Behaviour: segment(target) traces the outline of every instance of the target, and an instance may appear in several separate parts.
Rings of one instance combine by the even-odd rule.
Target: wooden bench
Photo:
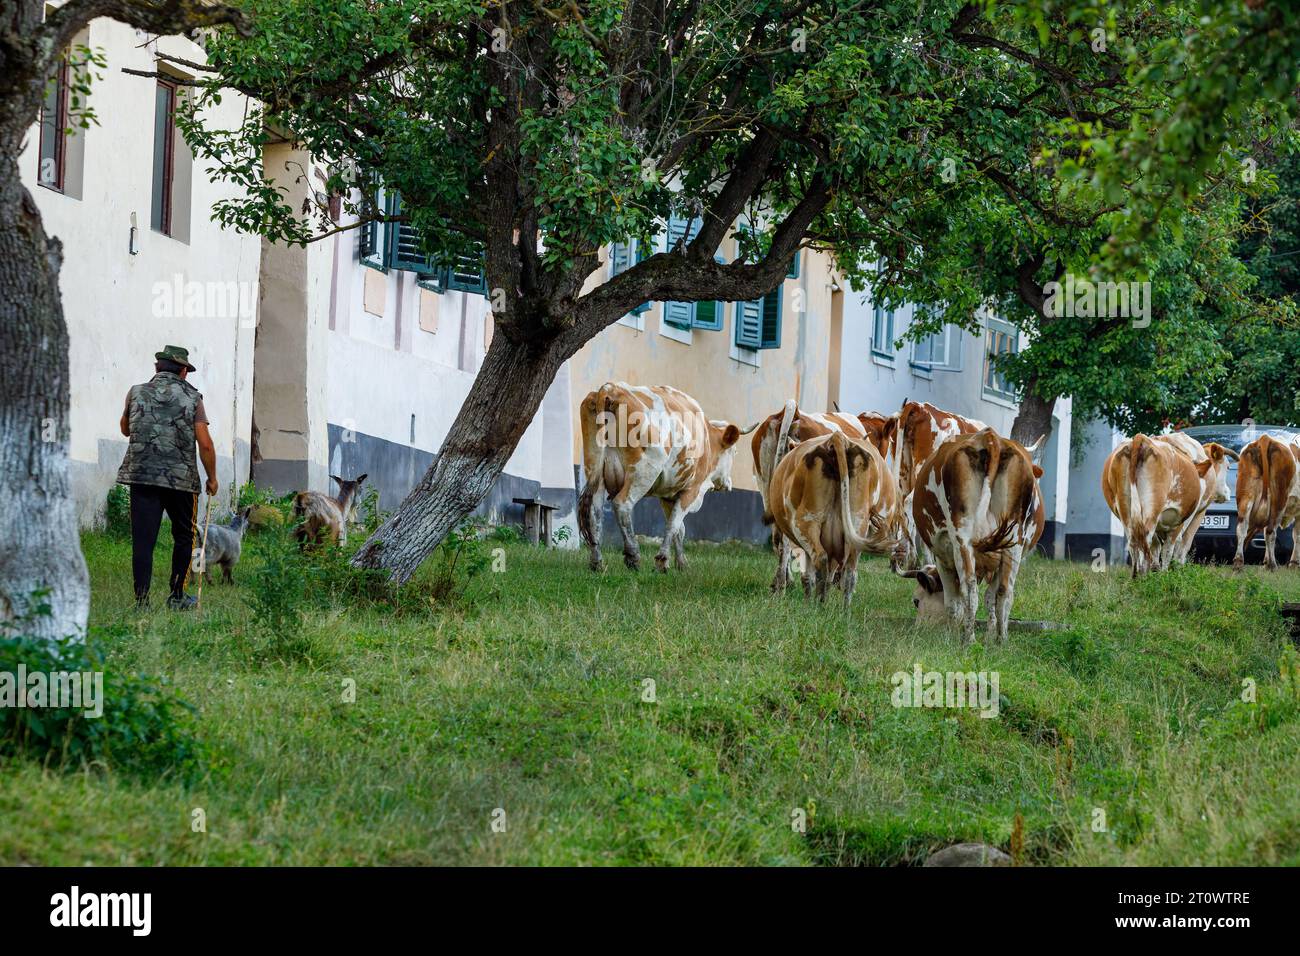
[[[549,548],[552,538],[553,513],[557,507],[535,498],[512,498],[514,503],[524,507],[524,531],[529,543]]]

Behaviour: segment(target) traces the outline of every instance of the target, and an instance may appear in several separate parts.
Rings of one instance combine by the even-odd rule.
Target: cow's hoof
[[[601,560],[590,562],[589,566],[591,571],[597,573],[605,572],[606,567],[605,562]]]
[[[656,555],[655,560],[655,567],[657,572],[664,573],[666,574],[668,570],[668,558],[663,555]]]
[[[1240,558],[1235,558],[1232,563],[1233,570],[1239,572],[1244,570],[1244,560]]]
[[[640,571],[640,555],[624,554],[624,562],[627,568],[633,571]]]

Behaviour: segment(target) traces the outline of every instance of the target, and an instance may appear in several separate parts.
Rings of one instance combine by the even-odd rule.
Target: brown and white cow
[[[771,525],[773,516],[769,500],[772,476],[777,465],[793,442],[800,442],[839,432],[857,441],[869,435],[861,416],[856,417],[841,413],[819,413],[800,410],[795,400],[791,398],[782,410],[770,415],[760,423],[751,440],[754,473],[763,503],[763,522]],[[778,567],[772,583],[773,590],[778,590],[788,578],[791,548],[777,528],[773,536],[773,544],[778,556]]]
[[[1219,493],[1220,470],[1226,468],[1225,458],[1220,454],[1217,460],[1206,454],[1196,463],[1181,438],[1139,434],[1115,447],[1103,465],[1102,491],[1108,506],[1123,524],[1134,577],[1165,568],[1180,556],[1184,533],[1190,528],[1193,536],[1207,497],[1211,500]]]
[[[851,602],[856,582],[858,558],[863,551],[902,557],[906,554],[896,484],[883,457],[870,441],[847,437],[842,431],[835,431],[798,443],[776,464],[768,496],[774,523],[783,540],[794,541],[809,558],[804,577],[805,592],[810,594],[815,586],[818,599],[824,601],[829,584],[838,576],[846,604]],[[780,565],[774,588],[780,594],[788,583],[788,564]]]
[[[1197,465],[1207,460],[1211,462],[1209,470],[1201,476],[1201,496],[1196,510],[1184,523],[1170,557],[1171,561],[1181,564],[1185,563],[1205,514],[1211,504],[1228,501],[1227,471],[1229,459],[1236,460],[1239,455],[1227,447],[1213,442],[1203,444],[1181,431],[1168,434],[1155,436],[1156,440],[1167,443],[1183,452]]]
[[[678,570],[684,568],[684,518],[699,509],[708,489],[729,490],[737,440],[748,431],[728,422],[708,421],[696,399],[671,386],[636,386],[609,382],[585,396],[580,408],[586,484],[578,503],[579,530],[589,549],[592,570],[604,570],[600,542],[604,495],[608,493],[622,535],[625,565],[634,570],[640,569],[640,554],[633,527],[633,507],[645,496],[660,498],[666,518],[663,543],[655,559],[657,570],[666,571],[671,552]]]
[[[980,583],[988,583],[989,632],[996,640],[1005,640],[1017,575],[1025,554],[1034,548],[1042,534],[1046,515],[1038,482],[1043,470],[1031,460],[1044,439],[1027,448],[986,428],[975,433],[947,439],[919,468],[913,493],[913,518],[921,541],[932,551],[936,564],[901,573],[918,581],[914,601],[920,618],[946,618],[960,623],[964,643],[973,639]]]
[[[895,473],[904,503],[904,518],[909,526],[909,539],[912,543],[912,557],[920,561],[923,547],[912,521],[912,507],[908,502],[908,496],[912,494],[917,474],[922,465],[946,442],[962,435],[975,433],[987,427],[983,422],[945,411],[927,402],[909,401],[904,402],[893,426],[891,438],[894,445],[894,461]]]
[[[1262,529],[1265,534],[1265,564],[1271,570],[1277,570],[1276,548],[1277,531],[1293,525],[1300,514],[1300,447],[1263,434],[1242,449],[1237,471],[1236,496],[1238,514],[1237,535],[1237,548],[1233,563],[1234,568],[1240,570],[1244,565],[1244,544]],[[1295,541],[1288,567],[1300,567],[1300,541]]]

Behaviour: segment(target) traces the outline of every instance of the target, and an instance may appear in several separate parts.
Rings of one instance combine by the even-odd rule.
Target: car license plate
[[[1229,515],[1223,514],[1208,514],[1203,517],[1201,524],[1201,528],[1207,530],[1226,530],[1229,526]]]

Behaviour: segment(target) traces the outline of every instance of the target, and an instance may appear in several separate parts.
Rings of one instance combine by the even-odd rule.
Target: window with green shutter
[[[760,299],[736,304],[734,341],[737,346],[753,350],[770,349],[779,349],[781,345],[783,284]]]
[[[724,304],[718,301],[710,300],[694,302],[693,327],[699,329],[707,331],[721,331],[723,327],[724,315]],[[726,262],[722,256],[717,255],[714,260],[720,263]]]
[[[798,279],[800,274],[800,262],[802,251],[798,250],[794,255],[787,277],[793,279]]]
[[[702,226],[702,220],[698,218],[688,220],[680,217],[670,216],[668,221],[667,236],[667,252],[677,251],[679,246],[690,242]],[[696,314],[695,303],[669,301],[664,303],[664,322],[673,327],[681,329],[689,329],[694,327]]]
[[[388,224],[390,232],[390,267],[397,270],[428,274],[434,271],[433,263],[423,250],[423,241],[416,227],[411,222],[393,222]],[[399,194],[394,194],[390,207],[389,215],[400,216],[403,210],[402,200]]]
[[[633,265],[642,261],[652,253],[645,240],[638,239],[612,243],[610,247],[610,274],[611,278],[627,270]],[[652,304],[646,302],[632,309],[630,314],[639,315],[649,310]]]

